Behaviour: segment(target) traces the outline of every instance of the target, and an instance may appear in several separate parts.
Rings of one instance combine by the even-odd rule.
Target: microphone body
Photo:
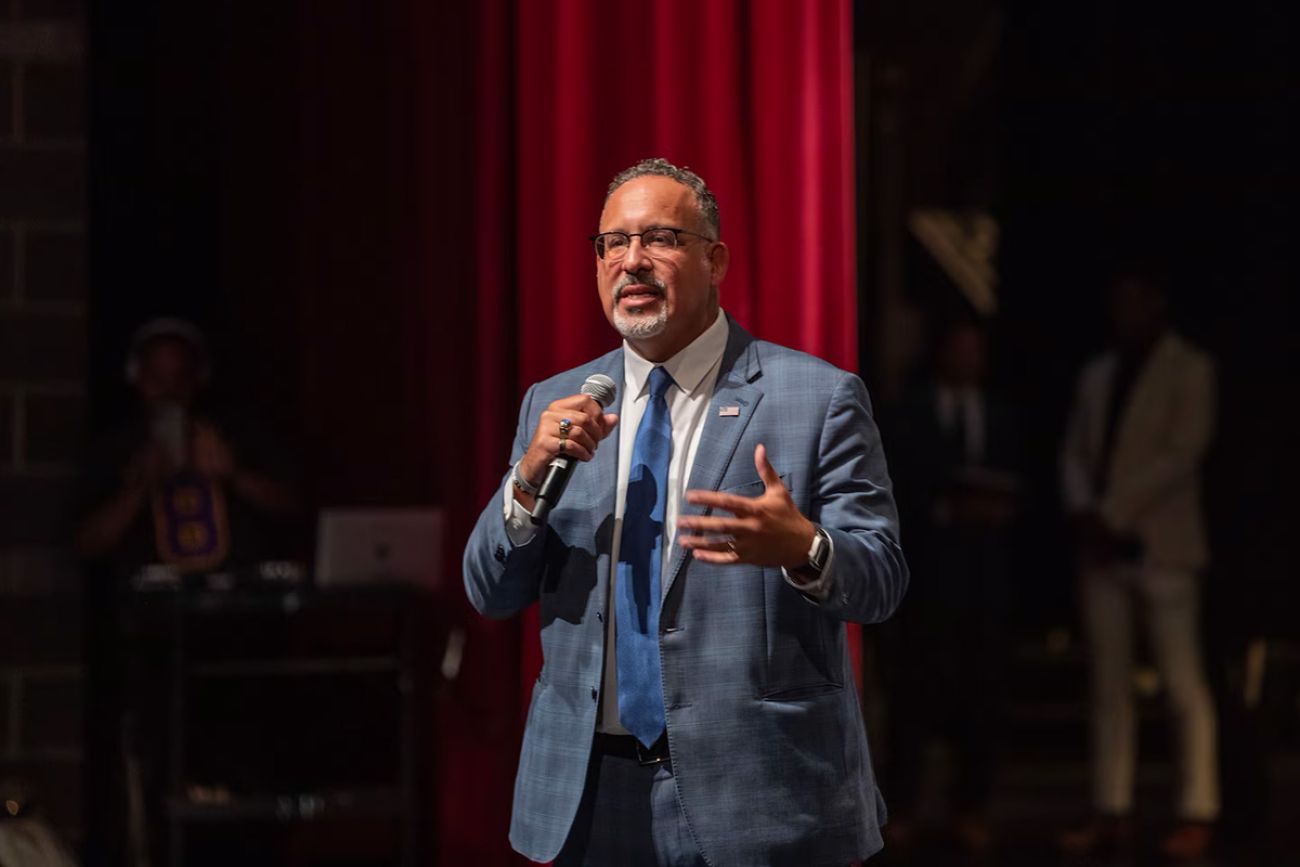
[[[575,467],[580,462],[568,455],[558,455],[550,463],[545,477],[539,488],[531,521],[536,525],[544,524],[565,490]],[[600,406],[602,410],[607,409],[613,402],[617,393],[617,387],[613,380],[602,374],[594,374],[586,379],[579,393],[591,396]]]

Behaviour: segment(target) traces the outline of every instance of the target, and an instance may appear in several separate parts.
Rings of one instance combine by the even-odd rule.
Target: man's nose
[[[628,247],[622,262],[623,270],[627,273],[636,274],[649,268],[651,263],[645,247],[642,243],[640,236],[633,236],[629,241]]]

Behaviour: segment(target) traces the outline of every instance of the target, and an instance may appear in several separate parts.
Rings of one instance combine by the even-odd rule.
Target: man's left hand
[[[794,568],[806,563],[815,533],[814,524],[800,513],[779,475],[767,459],[765,445],[759,444],[754,453],[755,466],[765,486],[764,493],[756,498],[710,491],[693,490],[686,493],[687,502],[728,513],[732,516],[681,516],[678,521],[678,543],[700,561],[721,564],[745,563],[771,567]]]

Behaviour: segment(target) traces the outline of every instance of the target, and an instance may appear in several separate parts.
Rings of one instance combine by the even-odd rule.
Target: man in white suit
[[[1164,289],[1158,277],[1125,275],[1115,282],[1111,299],[1115,347],[1087,364],[1081,375],[1063,454],[1063,486],[1077,541],[1084,627],[1090,643],[1092,678],[1093,822],[1061,839],[1067,850],[1090,851],[1131,843],[1137,729],[1131,678],[1135,607],[1144,619],[1177,731],[1180,790],[1177,804],[1178,826],[1162,843],[1164,854],[1177,858],[1199,857],[1206,851],[1219,809],[1215,714],[1203,671],[1198,635],[1199,572],[1207,566],[1208,554],[1200,500],[1201,466],[1212,438],[1214,415],[1214,377],[1211,359],[1169,328]]]

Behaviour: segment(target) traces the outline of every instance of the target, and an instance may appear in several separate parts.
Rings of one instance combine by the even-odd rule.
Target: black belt
[[[633,735],[620,735],[596,732],[593,748],[597,754],[639,761],[639,764],[647,766],[666,762],[670,758],[666,730],[652,746],[644,747]]]

